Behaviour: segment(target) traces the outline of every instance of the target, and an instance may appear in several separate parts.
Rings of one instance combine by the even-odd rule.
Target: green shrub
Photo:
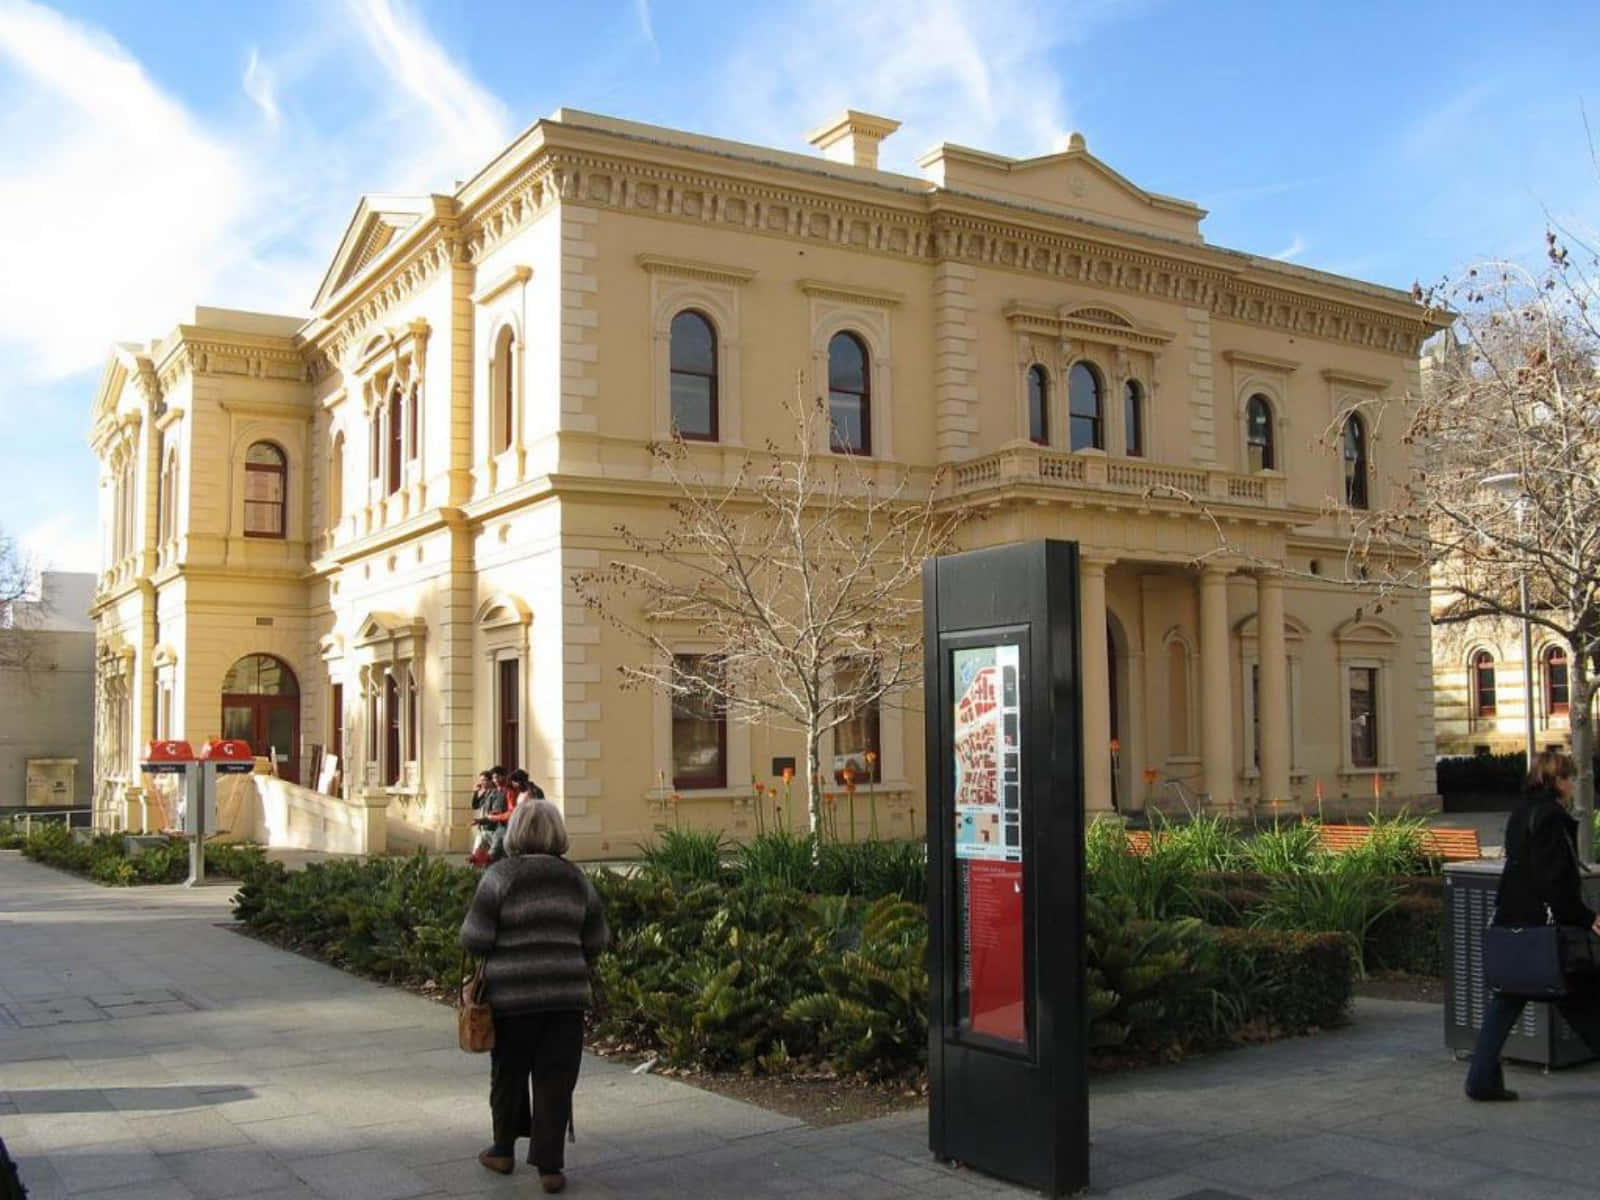
[[[819,850],[810,889],[819,893],[851,895],[870,900],[888,896],[921,904],[925,897],[927,868],[925,845],[919,842],[864,841],[856,843],[824,843]]]
[[[1270,830],[1262,831],[1243,844],[1243,864],[1255,872],[1272,875],[1308,872],[1319,868],[1327,857],[1319,844],[1316,825],[1309,822],[1289,825],[1276,825]]]
[[[1365,941],[1374,922],[1396,904],[1397,891],[1388,880],[1352,870],[1323,873],[1289,874],[1274,880],[1261,904],[1251,913],[1254,927],[1283,931],[1334,932],[1347,938],[1358,972],[1364,974]]]
[[[1162,920],[1175,916],[1192,914],[1197,902],[1193,894],[1196,876],[1186,849],[1163,830],[1152,830],[1150,851],[1145,854],[1133,853],[1119,828],[1116,848],[1107,844],[1097,848],[1088,871],[1087,891],[1110,901],[1125,901],[1137,917],[1147,920]]]
[[[1438,874],[1440,862],[1423,850],[1423,839],[1428,827],[1425,821],[1402,814],[1386,818],[1379,814],[1370,815],[1371,831],[1366,841],[1351,849],[1330,856],[1334,869],[1380,876],[1405,876]]]
[[[641,862],[645,869],[666,876],[681,885],[722,882],[726,877],[725,859],[728,849],[727,841],[720,831],[669,829],[663,833],[660,840],[641,847]]]
[[[1219,989],[1232,1003],[1234,1018],[1242,1028],[1261,1027],[1268,1031],[1295,1034],[1334,1027],[1344,1022],[1353,992],[1355,963],[1348,940],[1342,934],[1290,932],[1261,929],[1226,928],[1215,931],[1220,976]]]
[[[137,853],[129,856],[124,834],[99,834],[86,841],[77,841],[63,823],[37,825],[23,846],[24,854],[37,861],[82,875],[100,883],[113,886],[183,883],[189,872],[189,841],[177,836],[146,845]],[[261,846],[229,846],[218,845],[206,847],[208,877],[241,879],[264,862]]]
[[[1440,757],[1436,762],[1437,789],[1444,796],[1467,794],[1497,794],[1514,795],[1520,792],[1527,774],[1527,760],[1525,750],[1512,753]]]
[[[1365,962],[1370,969],[1400,971],[1418,975],[1441,976],[1444,970],[1445,909],[1440,897],[1414,893],[1400,895],[1392,908],[1373,922],[1366,939]]]
[[[736,847],[733,855],[734,869],[741,881],[747,884],[798,891],[809,890],[816,866],[816,840],[813,836],[786,830],[772,830],[760,834],[749,842]]]
[[[1176,1057],[1195,1046],[1212,1043],[1227,1027],[1226,1011],[1215,985],[1214,940],[1201,922],[1192,918],[1156,922],[1137,919],[1127,899],[1089,896],[1085,910],[1085,965],[1088,1032],[1090,1050],[1120,1049]]]
[[[1167,835],[1176,851],[1182,854],[1194,871],[1221,872],[1234,870],[1243,864],[1243,841],[1229,824],[1213,814],[1198,814],[1183,824],[1172,827]]]

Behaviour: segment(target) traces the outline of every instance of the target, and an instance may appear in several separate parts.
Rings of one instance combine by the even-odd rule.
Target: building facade
[[[93,573],[44,571],[38,577],[38,597],[0,605],[0,810],[86,808],[90,802],[94,728],[95,634],[88,614],[97,581]]]
[[[103,728],[95,782],[102,822],[123,822],[141,793],[137,747],[152,736],[246,736],[274,761],[265,828],[301,844],[462,846],[474,772],[493,761],[521,763],[564,808],[579,855],[626,854],[669,819],[737,832],[751,826],[751,782],[800,743],[785,731],[722,724],[715,712],[616,687],[616,671],[640,652],[582,605],[571,578],[621,552],[614,527],[663,528],[671,492],[646,446],[678,429],[711,478],[786,431],[781,405],[799,372],[830,402],[833,451],[885,472],[946,466],[947,502],[984,508],[969,545],[1053,536],[1081,542],[1087,803],[1094,811],[1156,802],[1237,808],[1432,798],[1434,746],[1427,601],[1363,611],[1360,583],[1339,577],[1351,508],[1380,503],[1386,460],[1411,453],[1362,414],[1415,388],[1424,319],[1405,294],[1208,245],[1196,206],[1139,189],[1073,141],[1065,152],[1022,161],[946,144],[923,157],[921,177],[879,170],[876,146],[895,123],[853,112],[816,134],[812,157],[563,110],[536,124],[451,196],[362,198],[306,319],[203,309],[157,342],[117,347],[94,404],[106,562],[94,608]],[[823,757],[876,749],[874,789],[891,832],[919,832],[923,740],[914,705],[854,722]],[[684,656],[713,651],[682,630]]]

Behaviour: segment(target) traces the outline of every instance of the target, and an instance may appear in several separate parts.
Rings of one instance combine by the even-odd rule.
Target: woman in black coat
[[[1591,943],[1600,938],[1600,917],[1584,902],[1575,836],[1578,822],[1568,813],[1576,778],[1575,760],[1560,751],[1547,750],[1536,756],[1520,803],[1508,819],[1505,837],[1505,865],[1498,888],[1495,925],[1527,927],[1552,923],[1588,930]],[[1499,1055],[1527,1000],[1494,992],[1487,1007],[1465,1085],[1467,1097],[1481,1101],[1511,1101],[1518,1095],[1504,1086]],[[1569,994],[1554,1004],[1595,1055],[1600,1056],[1600,975],[1569,975]]]

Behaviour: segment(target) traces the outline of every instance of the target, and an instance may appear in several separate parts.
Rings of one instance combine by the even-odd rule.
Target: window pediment
[[[485,601],[479,608],[474,621],[481,629],[488,630],[504,629],[525,626],[531,623],[531,612],[521,600],[502,592]]]
[[[356,638],[356,644],[361,647],[398,643],[404,640],[421,641],[426,631],[426,623],[419,618],[406,618],[390,612],[372,612],[360,624]]]
[[[1073,340],[1130,349],[1156,350],[1171,342],[1176,336],[1173,332],[1150,326],[1142,326],[1127,314],[1100,304],[1049,306],[1013,300],[1003,308],[1002,314],[1018,333],[1043,335],[1061,341]]]

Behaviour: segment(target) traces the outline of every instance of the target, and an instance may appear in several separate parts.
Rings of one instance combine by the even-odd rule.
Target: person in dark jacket
[[[1546,750],[1535,757],[1521,801],[1508,818],[1505,836],[1505,864],[1499,884],[1494,924],[1506,926],[1527,926],[1553,923],[1589,931],[1591,940],[1600,937],[1600,918],[1584,901],[1575,839],[1577,822],[1568,812],[1577,775],[1573,758],[1558,751]],[[1466,1094],[1475,1101],[1511,1101],[1518,1095],[1505,1087],[1499,1055],[1527,1000],[1495,992],[1487,1006],[1465,1085]],[[1564,1019],[1600,1057],[1600,976],[1569,975],[1569,996],[1554,1002]]]
[[[546,800],[527,800],[512,811],[505,838],[506,857],[485,870],[461,928],[460,941],[466,951],[485,957],[486,996],[494,1023],[490,1093],[493,1142],[477,1156],[484,1168],[507,1175],[513,1170],[516,1138],[530,1136],[529,1164],[536,1167],[545,1193],[559,1192],[565,1186],[563,1137],[571,1125],[572,1096],[581,1063],[584,1012],[593,1005],[589,968],[610,938],[599,897],[584,871],[563,858],[569,842],[560,810]]]

